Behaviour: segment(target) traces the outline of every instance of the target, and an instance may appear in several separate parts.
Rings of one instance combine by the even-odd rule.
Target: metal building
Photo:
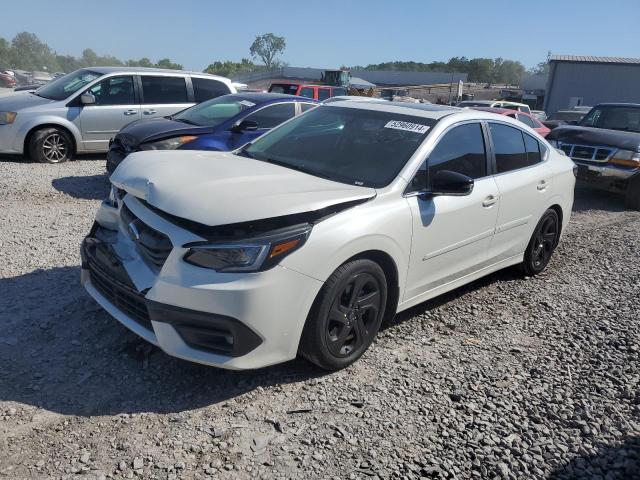
[[[590,106],[603,102],[625,102],[640,103],[640,59],[635,58],[553,55],[549,61],[549,74],[546,87],[544,110],[549,113],[579,105]]]

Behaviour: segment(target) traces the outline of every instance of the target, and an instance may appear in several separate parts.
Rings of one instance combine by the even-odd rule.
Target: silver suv
[[[74,153],[104,152],[108,150],[109,140],[124,126],[136,120],[168,116],[200,102],[237,91],[230,80],[226,78],[202,73],[145,68],[109,67],[90,67],[67,74],[50,82],[34,91],[16,93],[0,99],[0,154],[28,154],[32,159],[47,163],[59,163],[70,159]]]

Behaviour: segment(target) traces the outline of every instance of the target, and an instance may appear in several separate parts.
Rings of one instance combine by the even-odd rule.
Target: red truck
[[[269,88],[269,93],[281,93],[293,95],[310,98],[319,101],[325,100],[331,97],[347,95],[347,89],[340,86],[316,85],[289,83],[273,83]]]

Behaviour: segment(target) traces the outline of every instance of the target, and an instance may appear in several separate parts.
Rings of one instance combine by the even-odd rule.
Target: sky
[[[0,36],[10,40],[18,31],[32,32],[60,54],[81,55],[83,48],[91,48],[99,54],[110,54],[122,59],[149,57],[153,62],[165,56],[189,69],[200,70],[216,60],[238,60],[249,55],[249,47],[257,35],[270,32],[286,38],[287,48],[280,58],[292,66],[333,68],[398,60],[424,62],[447,60],[453,56],[519,59],[527,68],[545,60],[549,51],[555,54],[640,57],[640,0],[528,0],[436,0],[327,0],[311,1],[271,0],[265,1],[127,0],[35,0],[21,1],[3,0],[0,10]]]

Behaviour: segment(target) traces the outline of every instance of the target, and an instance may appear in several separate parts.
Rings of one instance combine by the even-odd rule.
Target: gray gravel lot
[[[301,360],[259,371],[234,373],[174,360],[127,331],[95,304],[79,286],[79,243],[91,225],[98,202],[108,191],[103,159],[85,159],[55,166],[8,160],[0,161],[0,478],[340,478],[634,479],[640,477],[640,240],[640,213],[624,211],[619,197],[587,190],[578,190],[573,220],[547,271],[535,278],[522,278],[512,270],[500,272],[402,314],[383,329],[373,349],[351,368],[327,375]]]

